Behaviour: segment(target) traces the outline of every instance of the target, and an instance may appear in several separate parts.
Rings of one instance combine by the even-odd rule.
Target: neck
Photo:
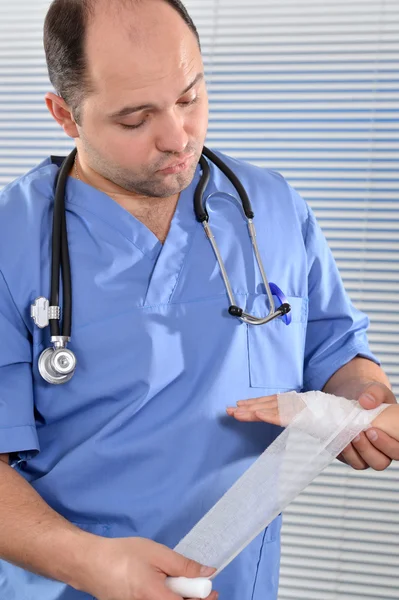
[[[153,198],[136,194],[125,190],[116,184],[106,179],[88,167],[83,167],[77,153],[71,176],[95,188],[111,197],[116,202],[151,230],[158,239],[163,243],[166,239],[179,197],[179,194],[173,196],[168,198]]]

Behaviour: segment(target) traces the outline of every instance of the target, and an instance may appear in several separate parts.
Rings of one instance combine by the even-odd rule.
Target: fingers
[[[250,409],[240,408],[228,408],[227,413],[232,416],[237,420],[243,422],[264,422],[276,425],[280,425],[280,419],[278,411],[274,409],[270,410],[254,407]]]
[[[399,442],[391,437],[386,433],[378,429],[374,428],[370,428],[365,432],[367,437],[373,446],[387,457],[388,457],[389,461],[394,460],[399,461]]]
[[[342,454],[338,457],[341,461],[350,466],[356,470],[364,470],[368,468],[368,464],[363,460],[356,450],[352,444],[350,444],[343,450]]]
[[[363,432],[352,441],[352,444],[347,447],[343,452],[341,456],[344,462],[352,467],[356,470],[364,470],[370,467],[377,471],[385,470],[391,464],[391,459],[383,452],[382,452],[369,441],[364,432]],[[391,439],[393,447],[395,446],[395,441],[386,436],[388,442],[385,440],[381,440],[381,444],[386,450],[386,445]],[[379,432],[382,438],[384,432]],[[366,432],[370,435],[370,429]],[[397,442],[396,445],[399,446]]]
[[[208,597],[206,600],[217,600],[219,595],[218,594],[216,591],[213,591]],[[199,599],[190,599],[193,600],[201,600]]]
[[[241,400],[237,402],[237,406],[244,407],[251,407],[260,403],[263,404],[274,405],[278,406],[277,395],[271,395],[273,396],[268,396],[255,398],[246,400]]]
[[[265,422],[277,425],[280,425],[280,421],[279,414],[277,396],[270,396],[268,397],[263,397],[242,401],[238,401],[236,407],[230,407],[226,409],[226,413],[240,421],[255,422]]]
[[[380,471],[386,469],[389,465],[391,461],[385,455],[372,445],[366,436],[364,432],[363,432],[352,441],[354,447],[359,455],[368,466],[376,470]]]
[[[260,422],[263,420],[259,417],[258,417],[254,411],[252,411],[241,409],[227,409],[227,413],[231,416],[232,416],[237,420],[243,422]]]
[[[204,566],[179,554],[168,548],[161,546],[162,550],[157,558],[157,567],[161,568],[163,572],[172,577],[184,577],[188,578],[209,577],[215,573],[216,569],[206,566]]]
[[[149,571],[140,583],[141,584],[134,589],[134,597],[143,599],[144,600],[183,600],[183,598],[170,590],[165,585],[165,574]]]
[[[367,385],[363,391],[359,398],[359,402],[362,407],[366,409],[372,409],[378,406],[383,403],[392,404],[396,404],[396,399],[392,391],[385,385],[382,383],[374,382]]]
[[[375,448],[369,441],[363,433],[360,437],[359,442],[354,442],[354,446],[361,457],[368,466],[377,471],[383,471],[391,464],[391,460],[384,454]]]
[[[282,425],[281,418],[278,410],[268,410],[260,409],[255,411],[255,414],[261,421],[275,425],[280,426]]]

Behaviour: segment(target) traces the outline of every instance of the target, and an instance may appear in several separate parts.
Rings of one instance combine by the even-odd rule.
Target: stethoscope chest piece
[[[76,368],[77,362],[76,358],[73,352],[66,347],[71,338],[60,335],[51,336],[51,341],[53,346],[43,351],[39,358],[38,365],[39,372],[45,381],[51,384],[58,385],[66,383],[72,378]],[[50,306],[49,300],[43,297],[36,299],[35,303],[31,306],[31,316],[36,326],[43,329],[49,326],[50,321],[59,321],[61,314],[61,310],[59,306]]]
[[[44,380],[51,384],[57,385],[66,383],[72,378],[75,371],[77,362],[74,354],[69,350],[65,348],[48,348],[43,351],[39,358],[38,365],[39,371]]]

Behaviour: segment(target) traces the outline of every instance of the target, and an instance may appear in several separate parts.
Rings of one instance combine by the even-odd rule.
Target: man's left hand
[[[399,442],[395,440],[380,430],[375,428],[370,428],[366,432],[362,432],[341,454],[338,459],[358,470],[368,469],[370,467],[378,471],[384,470],[391,464],[392,460],[399,460]],[[358,397],[358,401],[364,409],[372,409],[378,407],[381,403],[396,404],[396,399],[393,393],[387,386],[382,383],[372,383],[365,384]]]

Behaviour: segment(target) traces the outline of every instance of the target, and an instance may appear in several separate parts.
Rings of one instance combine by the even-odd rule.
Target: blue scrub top
[[[38,375],[38,357],[50,345],[50,331],[36,328],[30,316],[30,306],[39,295],[49,297],[52,217],[55,178],[58,167],[49,159],[4,189],[0,196],[0,453],[15,453],[15,466],[52,508],[80,527],[97,535],[114,537],[139,536],[152,539],[173,548],[279,434],[279,428],[266,424],[237,422],[224,413],[235,401],[290,390],[321,389],[333,373],[357,355],[372,358],[366,336],[368,318],[354,308],[345,292],[332,255],[309,207],[281,176],[219,154],[244,184],[253,205],[259,245],[268,278],[284,290],[292,307],[292,323],[288,327],[280,319],[260,327],[248,326],[228,314],[228,299],[214,253],[193,211],[193,193],[201,175],[199,166],[191,185],[181,194],[166,242],[162,245],[150,230],[105,194],[70,177],[67,185],[66,204],[74,304],[71,348],[77,355],[78,367],[72,381],[62,386],[49,385]],[[259,316],[268,314],[268,302],[233,184],[211,163],[211,179],[206,191],[210,220],[239,305]],[[214,582],[222,600],[277,600],[281,520],[280,516],[232,562]],[[58,582],[50,581],[0,561],[0,596],[2,600],[84,600],[90,597]]]

